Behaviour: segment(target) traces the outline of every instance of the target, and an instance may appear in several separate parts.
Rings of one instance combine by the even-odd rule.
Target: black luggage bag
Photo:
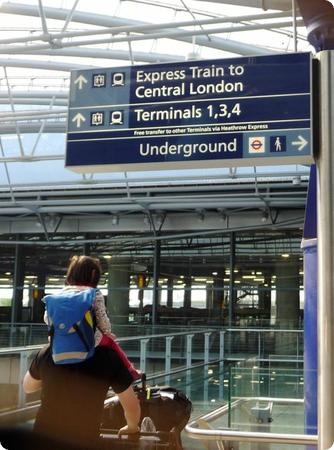
[[[137,447],[133,446],[134,449],[146,449],[143,441],[147,440],[147,449],[164,448],[172,450],[182,450],[181,433],[189,420],[192,409],[192,404],[190,400],[183,392],[170,386],[150,387],[146,385],[146,378],[144,374],[142,377],[142,386],[135,386],[134,390],[140,402],[141,410],[141,420],[147,416],[153,421],[155,428],[154,433],[141,433],[137,438]],[[123,409],[117,396],[106,400],[102,421],[102,434],[110,435],[106,442],[111,439],[111,430],[118,430],[126,424]],[[118,439],[125,442],[118,442],[120,450],[124,444],[124,450],[128,448],[132,450],[131,446],[127,447],[126,439]],[[136,445],[133,441],[131,445]],[[115,448],[110,445],[110,449]]]
[[[119,430],[102,430],[102,445],[99,450],[182,450],[177,435],[174,431],[166,432],[141,432],[135,435],[123,435],[118,438],[117,431]]]

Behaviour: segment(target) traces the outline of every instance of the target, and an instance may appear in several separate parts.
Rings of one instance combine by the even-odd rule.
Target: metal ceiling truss
[[[47,7],[39,0],[37,6],[5,2],[0,5],[0,14],[12,14],[40,18],[40,25],[34,32],[13,38],[0,39],[0,54],[20,57],[0,57],[4,75],[0,79],[0,88],[4,85],[6,92],[0,90],[0,104],[11,106],[9,111],[0,112],[0,134],[17,135],[18,154],[8,154],[1,142],[0,162],[5,165],[7,184],[0,188],[0,233],[8,237],[0,242],[34,244],[71,246],[88,243],[126,241],[145,242],[149,240],[174,238],[174,230],[186,230],[175,238],[198,236],[204,233],[225,233],[238,230],[265,228],[288,228],[302,225],[309,169],[280,173],[262,174],[242,175],[233,167],[229,175],[195,176],[182,172],[179,176],[167,177],[150,175],[147,179],[121,176],[114,181],[95,180],[93,174],[83,174],[82,183],[55,183],[45,186],[33,182],[24,186],[12,185],[8,168],[10,163],[64,160],[64,153],[43,154],[37,151],[40,138],[45,133],[66,133],[69,70],[96,67],[92,65],[73,63],[72,58],[128,60],[132,64],[136,62],[170,62],[190,58],[183,55],[138,51],[133,44],[137,41],[167,39],[188,43],[194,49],[204,47],[240,55],[259,55],[274,54],[276,50],[216,36],[244,31],[267,30],[283,33],[297,40],[297,27],[302,25],[290,0],[242,0],[223,3],[279,10],[275,12],[241,15],[236,17],[214,16],[203,10],[190,10],[184,2],[177,9],[187,11],[194,19],[155,24],[126,18],[77,11],[78,0],[73,1],[73,7],[69,10]],[[21,80],[9,78],[7,71],[9,67],[58,71],[66,73],[51,81],[46,76],[43,88],[27,77]],[[83,238],[80,233],[106,233],[112,231],[111,238]],[[36,134],[34,143],[27,149],[22,139],[24,133]],[[115,44],[128,42],[128,50],[105,47],[92,47],[98,45]],[[60,21],[59,29],[50,29],[48,19]],[[27,104],[45,107],[27,110],[20,107]],[[63,57],[64,61],[46,61],[44,57]],[[86,26],[85,30],[70,29],[75,23]],[[28,59],[28,55],[40,55],[41,60]],[[69,235],[62,241],[63,233],[76,233],[77,237]],[[175,9],[175,5],[163,3],[163,7]],[[33,239],[26,239],[26,233],[32,233]],[[294,33],[283,29],[294,26]],[[11,237],[12,233],[22,237],[17,240]],[[192,58],[201,52],[192,51]]]
[[[212,36],[208,38],[202,35],[246,30],[250,27],[258,27],[254,29],[272,29],[291,26],[293,19],[280,23],[250,25],[242,25],[236,29],[233,27],[204,30],[200,28],[188,31],[182,30],[177,27],[193,26],[191,27],[207,24],[240,22],[244,21],[257,20],[255,15],[212,19],[208,19],[159,24],[151,24],[140,21],[89,13],[74,11],[71,16],[71,21],[108,28],[91,32],[63,32],[55,37],[49,33],[39,35],[40,40],[47,40],[47,44],[31,45],[18,47],[10,46],[11,40],[6,40],[3,45],[9,45],[8,49],[0,47],[0,52],[21,53],[27,51],[71,47],[78,45],[88,45],[146,39],[171,38],[193,44],[192,37],[197,35],[196,44],[244,55],[272,54],[273,50]],[[36,6],[11,3],[3,3],[0,7],[0,13],[17,14],[38,17],[40,16],[40,8]],[[95,35],[102,34],[117,34],[122,32],[127,34],[121,37],[108,37],[101,39],[67,42],[62,41],[66,37],[81,36],[91,34]],[[43,12],[46,18],[64,21],[69,16],[69,11],[55,8],[44,7]],[[258,14],[259,20],[285,17],[286,13]],[[32,41],[31,37],[23,37],[20,41],[27,42]],[[132,33],[142,33],[138,36],[130,35]],[[152,33],[155,29],[159,29],[159,33]]]

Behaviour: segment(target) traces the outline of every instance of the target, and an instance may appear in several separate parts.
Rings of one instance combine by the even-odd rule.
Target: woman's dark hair
[[[82,285],[87,286],[96,287],[100,279],[101,273],[101,266],[100,261],[96,258],[84,255],[80,256],[76,256],[71,257],[69,266],[67,272],[65,282],[66,285]]]

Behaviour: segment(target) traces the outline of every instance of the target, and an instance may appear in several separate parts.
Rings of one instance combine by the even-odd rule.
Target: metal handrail
[[[217,332],[217,329],[206,329],[204,330],[195,330],[171,333],[157,334],[151,334],[135,336],[121,337],[116,338],[117,342],[121,343],[122,342],[135,341],[156,338],[163,338],[170,337],[191,335],[202,334],[213,332]],[[39,344],[27,346],[11,347],[0,348],[0,354],[19,353],[23,351],[36,350],[43,348],[46,343],[44,344]]]
[[[230,328],[224,328],[225,331],[230,332],[257,332],[266,333],[264,332],[280,333],[285,332],[302,334],[304,333],[304,329],[293,329],[273,328],[268,327],[266,328],[252,328],[248,327],[241,328],[243,327],[237,327],[233,328],[229,327]]]
[[[209,330],[185,331],[173,333],[157,334],[151,334],[119,338],[118,342],[126,342],[133,341],[140,342],[140,363],[139,367],[142,372],[147,372],[146,367],[147,361],[149,356],[147,346],[150,340],[159,339],[165,339],[165,368],[164,372],[159,373],[159,376],[164,376],[168,377],[172,373],[171,368],[171,361],[173,357],[171,350],[171,343],[175,336],[184,336],[187,338],[185,344],[184,352],[186,360],[185,365],[177,369],[190,369],[196,366],[192,360],[195,359],[192,340],[195,335],[203,335],[204,339],[203,359],[203,366],[212,362],[217,363],[217,357],[210,359],[209,354],[210,350],[209,339],[211,334],[218,333],[220,341],[220,351],[219,358],[222,359],[223,337],[224,332],[215,330],[207,329]],[[7,355],[12,355],[19,354],[19,370],[18,377],[21,381],[28,368],[28,359],[30,354],[42,348],[45,344],[16,347],[12,347],[0,349],[0,356]],[[26,396],[23,390],[21,382],[19,382],[18,406],[21,407],[25,405],[26,400]],[[219,359],[219,364],[222,364]]]
[[[240,431],[228,429],[214,429],[200,428],[200,424],[206,423],[207,425],[211,422],[227,414],[231,408],[233,409],[240,405],[250,401],[269,401],[279,403],[303,403],[303,399],[295,399],[263,397],[246,397],[239,398],[231,403],[218,408],[208,413],[201,415],[186,425],[185,431],[191,438],[199,440],[230,441],[266,443],[280,443],[300,445],[317,445],[319,435],[292,434],[261,432],[247,431]]]

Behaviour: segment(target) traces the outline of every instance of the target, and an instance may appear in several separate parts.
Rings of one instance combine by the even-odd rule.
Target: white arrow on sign
[[[74,84],[78,84],[78,89],[81,90],[83,88],[84,84],[88,83],[87,82],[87,79],[82,75],[79,76],[75,79]]]
[[[299,135],[298,136],[298,141],[293,141],[291,145],[298,146],[298,151],[302,151],[304,148],[308,143],[308,142],[303,136]]]
[[[84,116],[80,113],[78,113],[73,117],[72,122],[76,122],[76,126],[79,127],[81,126],[81,122],[85,122],[86,120]]]

